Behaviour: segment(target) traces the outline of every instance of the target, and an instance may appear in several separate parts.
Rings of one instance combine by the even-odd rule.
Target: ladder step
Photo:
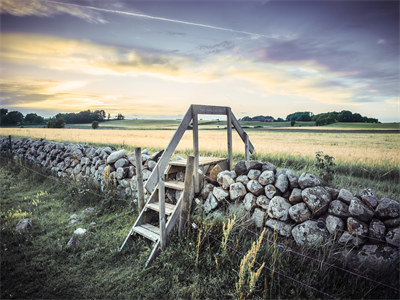
[[[213,164],[225,161],[228,159],[224,158],[208,157],[199,157],[199,166],[201,166]],[[183,160],[171,161],[170,160],[169,165],[173,166],[184,167],[186,166],[187,162],[187,160],[185,159],[181,159]]]
[[[165,203],[165,214],[167,215],[171,215],[173,212],[176,206],[172,204],[168,203]],[[148,208],[155,211],[159,212],[159,202],[152,202],[154,203],[149,203],[145,206]]]
[[[165,187],[168,188],[174,189],[177,190],[181,190],[183,191],[185,186],[184,182],[179,181],[175,180],[167,180],[169,181],[165,181]]]
[[[153,225],[149,224],[143,224],[133,228],[132,230],[137,233],[154,242],[158,241],[160,239],[160,235],[159,232],[160,232],[159,228]]]

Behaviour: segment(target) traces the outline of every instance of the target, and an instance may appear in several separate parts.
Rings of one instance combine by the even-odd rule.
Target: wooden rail
[[[158,184],[159,179],[158,172],[164,173],[168,165],[168,163],[178,144],[193,119],[193,137],[194,159],[194,180],[195,192],[198,193],[199,181],[197,172],[199,165],[199,153],[198,130],[198,114],[221,115],[227,115],[227,136],[228,158],[229,168],[232,169],[233,165],[232,138],[232,124],[245,144],[245,156],[247,161],[249,158],[249,152],[253,154],[254,148],[247,135],[232,112],[230,107],[220,106],[197,105],[192,104],[189,108],[176,131],[149,178],[145,186],[146,190],[150,193],[152,193]]]

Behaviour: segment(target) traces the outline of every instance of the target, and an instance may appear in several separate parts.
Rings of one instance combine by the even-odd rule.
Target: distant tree
[[[39,125],[44,123],[44,118],[40,116],[35,113],[30,113],[25,116],[24,121],[25,124],[32,124]]]
[[[0,111],[0,116],[6,115],[8,113],[8,109],[1,108]]]
[[[108,122],[110,119],[110,113],[108,113]]]
[[[93,121],[91,126],[92,126],[93,129],[97,129],[99,126],[99,122],[97,121]]]
[[[295,120],[291,120],[290,123],[292,128],[295,124],[297,122]]]
[[[298,121],[311,121],[312,113],[310,112],[296,112],[292,114],[289,114],[286,118],[287,121],[293,121],[291,120]]]
[[[1,118],[1,124],[4,125],[19,125],[23,122],[24,118],[23,114],[17,111],[11,111],[13,112],[9,112],[3,115],[2,113]]]
[[[49,119],[48,124],[47,122],[47,127],[50,128],[64,128],[65,126],[65,120],[63,118],[59,117],[60,118],[53,118]]]
[[[119,120],[124,120],[125,118],[126,117],[121,114],[119,112],[116,117],[118,121]]]

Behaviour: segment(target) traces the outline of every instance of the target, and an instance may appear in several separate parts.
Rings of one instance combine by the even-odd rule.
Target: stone
[[[87,231],[86,229],[82,228],[77,228],[74,232],[75,235],[85,235]]]
[[[258,180],[259,177],[261,173],[261,171],[256,169],[253,169],[249,170],[249,171],[247,175],[250,180]]]
[[[400,227],[396,227],[398,228],[390,228],[387,233],[385,237],[385,239],[387,243],[396,247],[400,248]]]
[[[273,171],[267,170],[265,171],[263,171],[258,178],[258,182],[262,185],[274,184],[275,180],[275,176]]]
[[[214,181],[217,181],[217,178],[218,174],[222,172],[223,171],[219,164],[215,165],[211,170],[209,176],[210,179]]]
[[[204,185],[201,191],[201,196],[203,199],[207,199],[207,198],[209,194],[209,193],[213,191],[214,185],[209,183],[208,183]]]
[[[316,221],[309,220],[295,226],[292,230],[292,235],[297,245],[301,246],[305,245],[310,246],[317,246],[321,245],[327,241],[328,234],[326,229],[319,227]]]
[[[90,215],[94,213],[94,208],[90,207],[88,208],[87,208],[84,210],[82,212],[83,215]]]
[[[124,179],[120,180],[118,180],[119,185],[123,188],[126,188],[130,186],[130,184],[128,180]]]
[[[118,168],[117,168],[116,172],[116,176],[117,180],[120,180],[126,177],[125,175],[126,175],[125,169],[121,167],[120,167]]]
[[[220,186],[222,186],[223,182],[223,178],[222,177],[226,175],[230,176],[234,181],[236,178],[237,177],[235,172],[234,171],[230,171],[226,170],[221,172],[217,175],[217,181]]]
[[[346,218],[350,216],[349,210],[349,206],[343,202],[339,200],[333,200],[330,204],[329,206],[328,213],[337,216],[337,217]]]
[[[311,187],[319,186],[321,185],[321,181],[315,175],[308,173],[302,173],[298,180],[298,182],[299,186],[303,189]]]
[[[291,235],[292,230],[294,226],[294,224],[288,223],[274,219],[267,218],[265,225],[273,230],[282,236],[286,237],[290,237]]]
[[[356,258],[357,260],[355,264],[358,267],[362,267],[361,271],[366,271],[371,274],[382,273],[386,274],[388,272],[388,268],[392,270],[399,258],[399,254],[398,249],[389,246],[381,245],[363,245],[360,250],[356,252]]]
[[[262,165],[261,171],[273,171],[271,172],[276,173],[276,169],[275,165],[269,162],[263,162]]]
[[[311,212],[313,216],[319,216],[323,214],[328,210],[329,204],[331,200],[331,196],[323,187],[319,186],[317,186],[313,187],[307,188],[302,191],[302,198],[303,200],[307,205]]]
[[[107,164],[110,164],[115,162],[119,159],[123,157],[126,153],[126,152],[123,148],[122,150],[116,151],[111,153],[107,158]]]
[[[270,199],[269,199],[265,196],[263,195],[261,195],[257,197],[256,202],[257,205],[265,210],[267,210],[269,206]]]
[[[251,161],[246,161],[245,164],[247,171],[248,171],[252,169],[254,169],[261,170],[262,168],[263,163],[259,161],[253,160],[249,160]]]
[[[229,195],[231,200],[234,201],[242,199],[246,194],[247,192],[246,188],[242,183],[238,182],[236,183],[232,183],[229,188]]]
[[[353,235],[347,231],[344,231],[340,238],[339,237],[338,243],[339,245],[351,247],[358,247],[364,244],[365,243],[365,239],[362,237]]]
[[[372,219],[369,225],[369,241],[374,244],[378,243],[383,242],[385,238],[386,228],[386,227],[382,221],[377,219]]]
[[[21,231],[26,231],[31,229],[32,227],[32,223],[30,219],[29,218],[25,218],[25,219],[20,220],[16,226],[16,230]]]
[[[155,162],[157,162],[160,157],[161,157],[164,152],[164,150],[163,150],[156,152],[151,155],[150,159]]]
[[[150,158],[150,155],[144,154],[142,154],[142,163],[143,163],[147,162]]]
[[[180,172],[177,172],[175,176],[177,181],[179,181],[183,182],[185,177],[185,173],[182,171],[178,171]]]
[[[203,208],[204,212],[208,214],[209,213],[213,210],[218,207],[218,202],[214,195],[211,193],[209,193],[209,194],[204,204],[203,203]]]
[[[277,191],[274,185],[270,184],[266,186],[265,186],[264,190],[265,194],[267,197],[267,198],[271,199],[275,196],[278,195]]]
[[[298,176],[295,172],[291,170],[287,170],[286,175],[289,182],[290,189],[298,188],[299,186],[298,181],[299,177]]]
[[[129,178],[131,178],[136,175],[136,168],[133,166],[129,166],[129,175],[128,173]]]
[[[302,190],[298,188],[294,188],[291,193],[288,199],[289,199],[289,202],[293,205],[299,203],[303,201],[302,198]]]
[[[251,209],[255,206],[256,200],[256,196],[255,196],[251,193],[247,193],[244,198],[243,203],[246,210],[248,211],[253,210]]]
[[[350,204],[351,201],[354,197],[353,193],[345,189],[341,189],[339,192],[338,197],[337,199],[342,201],[346,203],[346,204]]]
[[[340,218],[332,215],[328,215],[325,221],[326,227],[326,228],[330,234],[338,237],[343,230],[345,225],[343,220]]]
[[[276,182],[275,181],[275,186],[280,192],[285,193],[289,186],[289,182],[287,176],[284,174],[282,174],[278,176]]]
[[[228,191],[227,191],[220,187],[214,187],[213,190],[213,194],[218,201],[218,202],[222,202],[223,201],[228,200],[229,195]]]
[[[283,221],[287,221],[288,219],[289,209],[291,206],[289,202],[284,198],[279,196],[274,196],[271,200],[268,207],[268,213],[269,217]]]
[[[361,200],[357,198],[354,197],[351,201],[349,207],[349,212],[351,215],[364,222],[368,222],[372,219],[374,215],[374,211]]]
[[[147,162],[148,164],[148,169],[151,171],[153,171],[157,164],[156,162],[152,160],[148,160]]]
[[[122,158],[118,159],[114,164],[114,166],[117,170],[117,168],[122,167],[122,168],[128,166],[129,162],[128,160],[124,158]]]
[[[67,246],[68,247],[74,247],[79,245],[80,241],[78,237],[76,236],[72,236],[70,240],[68,241]]]
[[[229,189],[230,185],[235,183],[235,182],[230,176],[226,175],[225,174],[222,178],[222,185],[223,189]]]
[[[352,217],[349,217],[347,220],[347,228],[348,232],[356,236],[360,236],[364,237],[368,235],[368,225],[363,222],[356,219]]]
[[[264,189],[263,186],[258,183],[258,181],[254,180],[250,180],[247,184],[247,190],[257,196],[258,196],[264,193]]]
[[[370,188],[366,188],[361,192],[360,197],[365,203],[373,208],[377,208],[375,207],[377,206],[379,201],[378,200],[374,191]]]
[[[257,208],[256,207],[253,213],[252,218],[252,219],[257,228],[259,228],[263,227],[264,223],[265,213],[266,212],[261,209]]]
[[[339,192],[339,190],[337,189],[326,186],[324,188],[331,194],[331,198],[334,200],[337,199]]]
[[[142,172],[143,177],[143,181],[144,181],[148,180],[151,174],[151,171],[147,169],[143,169]]]
[[[380,218],[395,218],[399,217],[400,203],[394,200],[387,198],[382,198],[375,210],[375,216],[376,216]]]
[[[390,228],[399,226],[400,224],[400,217],[397,218],[384,220],[383,222],[385,225],[385,226]]]
[[[247,185],[247,184],[249,181],[250,180],[247,175],[241,175],[236,178],[236,182],[239,182],[245,185]]]
[[[239,176],[247,173],[247,170],[246,165],[244,160],[237,162],[234,168],[235,173]]]
[[[311,213],[309,209],[307,207],[305,203],[299,203],[294,205],[289,208],[289,215],[291,219],[297,223],[301,223],[311,218]]]

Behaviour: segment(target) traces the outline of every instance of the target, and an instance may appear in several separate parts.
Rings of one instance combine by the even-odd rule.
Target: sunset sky
[[[1,21],[0,34],[0,106],[25,113],[34,112],[47,117],[62,112],[103,109],[113,115],[121,113],[128,117],[163,117],[176,118],[183,115],[191,103],[230,106],[237,117],[263,115],[285,118],[290,112],[301,111],[322,112],[348,110],[379,119],[383,122],[400,121],[399,86],[399,1],[195,1],[61,0],[57,1],[37,0],[0,0]]]

